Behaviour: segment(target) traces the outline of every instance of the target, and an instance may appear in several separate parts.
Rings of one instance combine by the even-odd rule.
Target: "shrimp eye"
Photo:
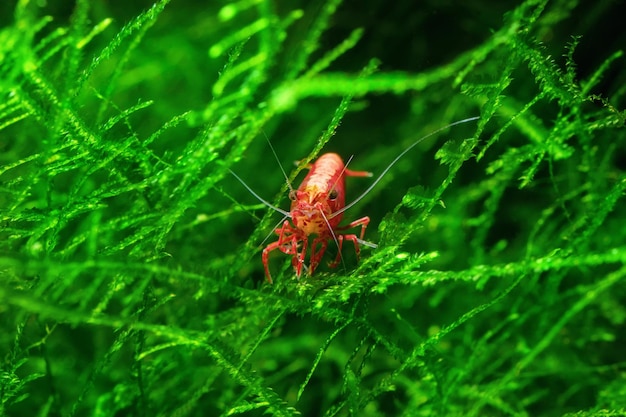
[[[289,199],[292,201],[296,201],[297,199],[296,192],[297,191],[293,190],[289,192]]]
[[[329,194],[330,201],[331,200],[336,200],[338,196],[338,191],[336,189],[332,189]]]

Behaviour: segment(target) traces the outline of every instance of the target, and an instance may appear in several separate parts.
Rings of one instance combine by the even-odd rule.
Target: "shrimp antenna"
[[[260,196],[250,187],[232,170],[228,169],[231,174],[245,187],[248,191],[262,203],[268,207],[280,213],[286,217],[291,218],[291,214],[288,212],[273,205],[264,199]]]
[[[337,236],[334,231],[328,219],[322,210],[320,213],[327,226],[336,245],[338,250],[338,255],[341,261],[344,270],[346,270],[346,266],[343,257]]]
[[[273,205],[264,199],[260,196],[245,183],[236,173],[229,169],[230,173],[255,197],[262,203],[268,207],[280,213],[287,218],[291,218],[291,214],[288,212]],[[280,169],[283,174],[290,192],[293,192],[293,188],[283,167],[271,142],[268,137],[263,130],[261,130],[277,162]]]
[[[266,235],[266,236],[260,244],[260,246],[263,246],[268,239],[273,235],[275,231],[289,216],[285,216],[281,218],[281,219],[273,228],[272,226],[271,232]]]
[[[343,167],[336,179],[334,183],[332,185],[329,190],[333,190],[335,187],[337,183],[344,174],[346,172],[348,165],[352,160],[354,156],[355,155],[351,155],[346,162]]]
[[[283,167],[271,142],[268,137],[262,129],[262,132],[272,152],[285,179],[290,192],[293,192],[293,188],[285,171]]]
[[[384,176],[398,161],[402,157],[413,148],[426,139],[441,132],[442,131],[454,126],[476,120],[480,118],[479,116],[475,116],[457,121],[449,124],[434,131],[420,138],[404,150],[392,161],[366,190],[358,197],[349,204],[331,214],[330,219],[346,211],[356,204],[368,194],[380,181]]]

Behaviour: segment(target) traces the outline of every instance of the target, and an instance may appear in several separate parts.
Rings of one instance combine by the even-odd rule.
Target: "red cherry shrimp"
[[[247,185],[236,173],[229,169],[232,175],[257,199],[266,206],[282,214],[283,218],[273,232],[278,236],[278,240],[267,245],[262,252],[262,260],[267,281],[271,284],[272,280],[269,268],[269,254],[276,249],[292,257],[292,265],[299,279],[304,268],[310,276],[314,273],[326,251],[329,241],[333,240],[338,249],[337,257],[329,266],[336,267],[342,260],[342,247],[345,240],[352,242],[358,260],[361,245],[376,248],[376,244],[364,240],[365,231],[370,220],[367,216],[355,220],[344,226],[339,226],[345,212],[364,198],[402,157],[421,142],[448,128],[475,120],[480,117],[471,117],[448,124],[418,139],[397,155],[374,180],[365,191],[346,206],[345,201],[345,177],[372,177],[371,173],[364,171],[354,171],[347,168],[351,158],[345,163],[337,153],[325,153],[309,166],[309,171],[297,190],[293,189],[274,149],[268,140],[271,149],[288,184],[291,206],[289,212],[277,207],[265,200]],[[343,231],[359,227],[360,231],[358,235]],[[310,248],[309,265],[304,264]]]

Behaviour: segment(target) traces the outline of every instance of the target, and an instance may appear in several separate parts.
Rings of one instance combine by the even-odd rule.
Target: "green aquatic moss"
[[[24,0],[0,5],[0,300],[1,326],[0,415],[201,416],[211,415],[402,416],[626,416],[626,365],[623,352],[626,319],[625,102],[624,40],[618,4],[528,0],[524,2],[449,4],[371,1],[359,5],[335,0],[306,3],[251,0],[204,5],[166,0],[138,6],[113,2],[35,2]],[[345,216],[346,221],[370,216],[366,239],[378,247],[363,247],[360,263],[347,244],[340,268],[321,266],[314,276],[296,280],[288,257],[278,252],[269,258],[275,285],[265,283],[260,253],[281,217],[252,196],[228,171],[232,170],[273,205],[287,210],[289,188],[266,140],[271,142],[290,182],[297,186],[310,162],[323,152],[340,152],[354,169],[372,171],[375,178],[347,178],[348,202],[358,198],[401,152],[417,142]],[[475,116],[480,117],[428,136],[451,123]],[[337,252],[331,243],[325,259],[332,260]]]

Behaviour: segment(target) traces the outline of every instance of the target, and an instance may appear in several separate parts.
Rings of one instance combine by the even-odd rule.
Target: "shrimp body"
[[[337,227],[342,217],[342,213],[333,217],[332,214],[345,206],[345,167],[340,156],[334,153],[328,153],[323,155],[312,165],[308,174],[292,197],[292,201],[290,213],[295,226],[307,235],[321,235],[328,234],[330,230]]]
[[[312,237],[308,271],[309,275],[313,274],[324,254],[330,240],[334,240],[338,246],[337,258],[331,264],[332,268],[341,261],[341,251],[343,240],[349,240],[353,242],[358,257],[360,252],[359,245],[359,239],[363,239],[366,227],[369,222],[369,217],[363,217],[343,227],[339,227],[345,204],[345,176],[371,176],[370,172],[348,170],[340,156],[334,153],[328,153],[321,156],[310,166],[310,170],[298,189],[291,192],[290,197],[292,201],[290,212],[291,223],[287,219],[275,232],[278,236],[278,240],[268,245],[263,251],[262,257],[267,281],[272,282],[271,276],[269,272],[269,253],[277,249],[286,254],[293,256],[292,261],[297,277],[301,277],[309,245],[309,237]],[[360,238],[353,234],[342,234],[337,231],[361,226]]]

